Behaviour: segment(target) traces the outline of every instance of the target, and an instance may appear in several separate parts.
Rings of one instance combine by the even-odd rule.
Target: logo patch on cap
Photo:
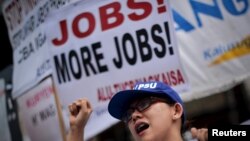
[[[134,87],[134,90],[146,89],[150,88],[148,89],[153,89],[157,87],[157,83],[155,82],[151,83],[139,84]]]

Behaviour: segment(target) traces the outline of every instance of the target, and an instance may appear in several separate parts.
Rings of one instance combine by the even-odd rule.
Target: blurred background
[[[193,96],[192,98],[184,98],[185,102],[185,106],[187,117],[187,129],[191,127],[206,127],[215,125],[236,124],[248,124],[247,122],[250,118],[250,77],[245,77],[230,87],[224,88],[220,90],[216,91],[212,91],[211,93],[204,96],[203,97],[201,92],[197,97]],[[0,36],[0,77],[4,82],[1,91],[6,94],[1,93],[0,96],[5,95],[11,99],[12,99],[12,106],[16,107],[16,113],[18,113],[18,105],[15,100],[11,95],[14,65],[13,64],[13,52],[9,38],[8,34],[8,30],[4,18],[2,11],[0,17],[0,27],[1,31]],[[126,126],[122,122],[117,122],[106,129],[102,131],[96,135],[88,139],[90,141],[128,141],[133,140]],[[7,111],[2,109],[1,110],[0,114],[1,114],[0,118],[6,116],[8,123],[8,126],[6,122],[6,127],[10,126],[9,129],[3,127],[0,131],[0,135],[4,135],[7,131],[11,137],[0,138],[1,141],[9,141],[30,140],[29,135],[24,127],[20,124],[21,120],[16,115],[16,122],[11,123],[10,120],[9,114],[3,113]],[[1,98],[1,105],[8,105],[7,100]],[[173,7],[177,9],[180,6],[171,0]],[[177,40],[179,39],[178,37],[184,34],[179,32],[177,35]],[[213,2],[223,3],[219,0],[214,0]],[[250,23],[250,18],[244,22]],[[181,47],[183,43],[180,40],[179,44]],[[185,50],[181,50],[181,56]],[[244,1],[249,4],[250,0]],[[249,16],[249,5],[247,10]],[[249,27],[248,30],[248,35],[250,35]],[[249,42],[247,46],[249,49]],[[217,84],[222,83],[218,81]],[[189,1],[190,4],[193,0]],[[177,16],[175,12],[172,12]],[[211,36],[206,38],[212,38]],[[250,62],[249,58],[247,62]],[[0,2],[2,5],[3,1]],[[195,60],[197,58],[192,58]],[[250,70],[248,70],[249,75]],[[3,120],[2,123],[5,124]],[[226,11],[222,11],[222,13]]]

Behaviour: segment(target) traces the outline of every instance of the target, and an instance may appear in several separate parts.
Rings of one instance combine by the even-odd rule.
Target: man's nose
[[[136,122],[136,120],[141,118],[142,117],[142,113],[135,109],[132,114],[131,117],[133,122]]]

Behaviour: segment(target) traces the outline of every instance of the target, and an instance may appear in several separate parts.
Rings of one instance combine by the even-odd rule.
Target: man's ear
[[[173,113],[174,111],[173,118],[175,120],[181,118],[183,112],[183,108],[181,104],[179,103],[175,103],[173,107]]]

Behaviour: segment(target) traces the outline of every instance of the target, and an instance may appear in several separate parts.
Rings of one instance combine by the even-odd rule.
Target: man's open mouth
[[[142,122],[143,123],[138,123],[140,124],[136,125],[135,129],[137,134],[138,134],[145,130],[149,127],[149,124]]]

